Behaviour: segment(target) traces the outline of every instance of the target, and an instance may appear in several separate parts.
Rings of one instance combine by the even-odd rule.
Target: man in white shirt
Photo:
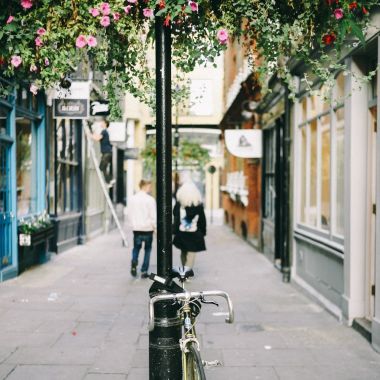
[[[141,269],[141,278],[148,278],[148,271],[153,239],[153,233],[156,229],[156,203],[153,197],[149,194],[151,190],[151,181],[141,180],[139,185],[140,191],[133,195],[129,201],[128,208],[128,217],[133,229],[134,239],[134,244],[132,254],[131,275],[135,277],[137,276],[137,269],[139,253],[144,242],[144,248],[145,252],[144,259]]]

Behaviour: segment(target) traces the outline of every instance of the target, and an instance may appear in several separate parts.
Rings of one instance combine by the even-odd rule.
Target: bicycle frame
[[[179,311],[184,329],[183,332],[183,338],[180,339],[180,347],[182,354],[182,360],[183,380],[187,380],[194,379],[190,374],[190,379],[188,377],[188,360],[187,355],[190,355],[190,351],[194,349],[194,344],[196,345],[196,349],[198,352],[198,359],[197,363],[201,363],[201,358],[199,355],[199,342],[196,335],[195,326],[196,316],[192,315],[192,303],[199,307],[196,301],[206,303],[205,297],[221,297],[225,299],[228,307],[228,317],[225,319],[226,323],[233,323],[234,319],[234,312],[231,300],[227,293],[219,290],[196,292],[189,292],[184,287],[184,281],[182,281],[183,292],[179,293],[172,293],[157,295],[152,297],[149,302],[149,330],[151,331],[155,328],[154,307],[154,303],[163,301],[181,302],[181,307]],[[153,274],[152,274],[150,279],[165,285],[170,281]],[[191,373],[193,367],[189,367],[190,373]],[[200,378],[204,379],[204,373],[202,368],[203,376]],[[198,369],[201,364],[198,364]]]

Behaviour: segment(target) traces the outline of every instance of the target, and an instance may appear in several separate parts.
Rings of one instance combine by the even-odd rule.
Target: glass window
[[[336,208],[335,213],[336,217],[335,224],[335,230],[334,232],[340,235],[344,235],[344,126],[343,122],[337,125],[336,132],[336,147],[335,152],[336,156],[335,160],[336,166]]]
[[[56,151],[56,177],[57,185],[56,213],[61,214],[67,212],[76,211],[78,208],[78,178],[79,172],[78,153],[78,127],[74,120],[63,120],[56,126],[57,153]]]
[[[341,73],[336,77],[335,88],[335,98],[336,102],[340,103],[344,102],[344,83],[345,85],[344,77],[343,73]]]
[[[300,159],[299,172],[300,194],[299,205],[300,209],[299,222],[304,225],[329,233],[330,237],[334,235],[343,236],[344,232],[344,108],[340,104],[338,109],[334,109],[334,105],[317,100],[313,96],[308,99],[306,110],[304,99],[300,104],[302,112],[309,121],[306,125],[301,123],[299,128],[300,134]],[[344,99],[344,77],[341,73],[337,78],[337,82],[335,86],[335,96]],[[331,169],[334,164],[334,170]]]
[[[276,153],[275,144],[275,127],[264,131],[265,166],[264,171],[265,200],[264,205],[264,218],[273,220],[275,215],[275,151]]]
[[[306,218],[307,214],[306,206],[307,208],[306,197],[306,192],[307,170],[307,127],[302,127],[301,130],[301,172],[300,174],[302,186],[301,184],[301,220],[302,224],[307,222]]]
[[[28,93],[27,89],[23,88],[19,88],[17,91],[17,105],[26,109],[29,109],[30,107],[30,96]]]
[[[36,195],[33,187],[35,184],[32,180],[32,123],[29,119],[23,118],[17,118],[16,125],[16,135],[17,147],[16,151],[17,173],[17,214],[19,218],[35,211]]]
[[[310,225],[316,226],[317,222],[317,121],[316,119],[311,122],[310,127],[310,165],[309,169],[310,173],[310,197],[308,211],[308,221]]]
[[[0,106],[0,135],[4,135],[7,134],[8,130],[8,113],[9,113],[7,108],[1,105]]]
[[[331,145],[330,136],[330,117],[331,116],[327,115],[321,118],[321,139],[322,141],[321,168],[321,225],[322,229],[330,229],[330,175],[331,177],[330,168],[330,149]]]
[[[0,217],[4,216],[1,214],[7,212],[9,208],[9,201],[8,196],[9,192],[8,181],[8,175],[9,171],[7,163],[7,145],[0,141]]]

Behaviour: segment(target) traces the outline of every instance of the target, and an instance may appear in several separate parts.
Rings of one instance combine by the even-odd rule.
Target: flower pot
[[[50,255],[49,251],[50,241],[54,235],[54,226],[52,225],[36,231],[32,232],[29,234],[24,234],[19,231],[19,235],[18,256],[18,270],[19,274],[31,267],[35,265],[42,264],[50,259]],[[24,235],[30,235],[30,239],[29,237]],[[28,244],[22,244],[24,243],[30,243]]]

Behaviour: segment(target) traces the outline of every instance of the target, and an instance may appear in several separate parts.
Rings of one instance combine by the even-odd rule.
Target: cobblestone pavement
[[[16,279],[0,284],[0,379],[15,380],[50,380],[55,379],[82,380],[147,380],[148,374],[147,292],[150,285],[149,280],[133,279],[129,274],[130,250],[122,247],[120,238],[115,231],[52,258],[51,262],[26,272]],[[282,283],[280,274],[266,258],[256,252],[225,227],[212,227],[207,240],[209,252],[198,254],[195,268],[196,277],[188,286],[194,290],[221,289],[230,293],[236,309],[236,324],[226,325],[218,314],[223,310],[205,305],[198,325],[203,357],[207,360],[219,359],[223,366],[207,370],[207,380],[242,380],[353,379],[370,380],[380,379],[380,357],[358,333],[343,325],[291,285]],[[155,271],[155,254],[153,254],[151,270]],[[179,254],[175,251],[175,263]]]

